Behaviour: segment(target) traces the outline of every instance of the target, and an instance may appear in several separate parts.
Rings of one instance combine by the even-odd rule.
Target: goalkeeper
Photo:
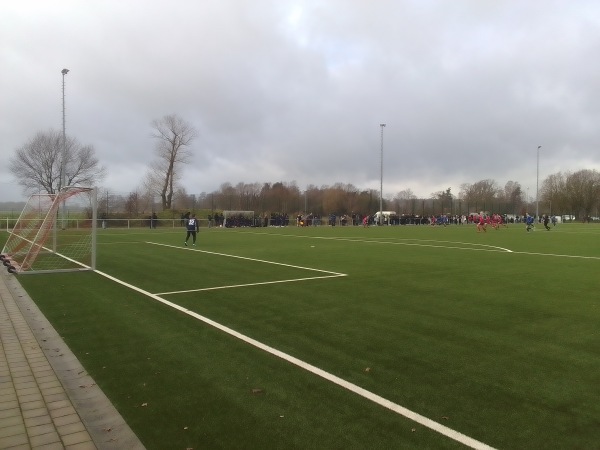
[[[192,237],[192,243],[194,247],[196,244],[197,233],[199,230],[199,222],[194,213],[190,218],[187,219],[186,224],[186,228],[187,234],[184,243],[185,246],[188,246],[188,241],[191,235]]]

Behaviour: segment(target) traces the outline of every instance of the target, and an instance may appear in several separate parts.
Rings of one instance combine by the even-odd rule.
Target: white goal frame
[[[10,273],[25,274],[95,270],[96,266],[97,200],[97,189],[90,187],[69,186],[64,188],[57,194],[35,194],[31,195],[8,238],[0,255],[0,260]],[[69,211],[89,216],[86,220],[77,220],[70,223],[68,217]]]

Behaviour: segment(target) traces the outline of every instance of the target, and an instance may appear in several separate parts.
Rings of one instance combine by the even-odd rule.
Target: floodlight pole
[[[541,146],[537,146],[537,160],[536,181],[536,220],[539,220],[539,160],[540,150]]]
[[[65,187],[66,181],[66,153],[67,155],[66,146],[66,131],[65,108],[65,76],[70,70],[65,68],[61,70],[62,76],[62,154],[60,170],[60,188],[58,194]],[[61,212],[62,218],[62,228],[65,229],[65,204],[63,201],[63,207]]]
[[[307,195],[308,189],[305,189],[304,196],[304,214],[306,217],[308,209],[307,206]]]
[[[383,130],[386,125],[385,123],[380,124],[381,134],[381,139],[380,162],[380,198],[379,219],[379,225],[383,225]]]

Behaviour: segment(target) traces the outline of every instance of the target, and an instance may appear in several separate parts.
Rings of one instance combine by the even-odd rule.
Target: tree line
[[[379,210],[379,192],[373,189],[360,189],[351,184],[341,182],[323,186],[309,185],[303,191],[292,181],[237,183],[226,182],[213,192],[189,193],[180,182],[180,174],[192,158],[191,144],[197,135],[196,129],[188,122],[176,115],[167,115],[151,122],[155,158],[149,162],[147,173],[142,177],[139,188],[128,194],[113,193],[108,186],[100,189],[99,211],[107,216],[118,212],[127,213],[133,217],[150,213],[170,212],[173,217],[181,211],[207,210],[212,212],[228,210],[253,211],[260,215],[271,213],[329,215],[370,215]],[[487,179],[462,184],[457,196],[449,189],[433,193],[427,198],[418,198],[409,188],[383,198],[383,209],[400,214],[426,216],[443,214],[460,215],[481,212],[522,215],[528,214],[570,215],[580,219],[600,216],[600,173],[594,170],[584,169],[573,173],[561,172],[546,177],[542,182],[537,199],[526,194],[519,182],[509,181],[501,187],[496,180]],[[80,144],[75,138],[65,138],[59,131],[51,130],[47,132],[39,132],[16,150],[9,163],[11,171],[26,194],[39,192],[56,193],[65,185],[97,185],[103,180],[107,172],[97,159],[93,147]]]

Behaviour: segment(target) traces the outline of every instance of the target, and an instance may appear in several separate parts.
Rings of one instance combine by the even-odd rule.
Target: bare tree
[[[236,194],[238,197],[238,208],[241,210],[246,210],[259,209],[260,205],[259,201],[262,185],[259,183],[251,183],[239,182],[235,187]]]
[[[452,206],[454,197],[451,191],[450,187],[443,191],[433,192],[430,196],[430,198],[435,201],[431,203],[433,207],[436,200],[440,205],[440,209],[443,214],[452,212]]]
[[[177,210],[195,211],[195,196],[192,194],[188,194],[188,193],[184,186],[176,186],[173,196],[172,203],[172,209]]]
[[[400,214],[404,214],[408,213],[412,211],[412,206],[417,197],[411,189],[407,188],[396,193],[392,199],[392,203],[395,205],[395,211]]]
[[[516,213],[520,208],[524,209],[524,202],[525,202],[522,188],[519,182],[512,181],[508,181],[505,185],[503,189],[499,189],[498,193],[499,211],[508,211]]]
[[[452,193],[451,194],[451,189],[450,187],[445,190],[446,191],[441,191],[435,192],[430,195],[430,198],[443,201],[450,202],[451,202],[454,197]]]
[[[141,198],[140,194],[136,191],[130,193],[125,202],[125,210],[131,217],[135,217],[139,214],[140,208]]]
[[[540,191],[541,200],[549,205],[548,207],[549,213],[556,211],[564,213],[572,213],[569,207],[569,203],[566,185],[567,179],[566,175],[561,172],[549,175],[543,182]]]
[[[157,140],[156,151],[158,158],[151,166],[151,171],[146,181],[152,185],[154,191],[160,195],[163,209],[171,209],[173,196],[180,166],[189,162],[191,157],[190,144],[197,135],[197,131],[192,125],[176,115],[166,115],[162,119],[153,121],[151,125],[154,130],[152,137]]]
[[[394,198],[396,200],[409,200],[416,199],[417,197],[410,188],[397,192]]]
[[[469,203],[475,203],[483,206],[484,205],[491,206],[498,193],[499,189],[495,181],[488,179],[481,180],[473,184],[461,184],[460,197]]]
[[[72,186],[76,185],[85,186],[92,186],[105,177],[106,169],[100,165],[92,146],[82,146],[76,139],[67,137],[64,148],[62,133],[55,130],[45,132],[39,132],[25,144],[16,150],[15,155],[10,160],[10,170],[22,187],[25,194],[30,194],[41,191],[51,194],[57,193],[63,187],[63,181],[61,175],[61,166],[64,150],[65,160],[65,186]]]
[[[513,181],[508,181],[505,185],[504,190],[499,191],[499,197],[505,202],[511,204],[517,204],[522,202],[523,191],[520,183]]]
[[[594,170],[584,169],[567,176],[565,187],[569,206],[574,214],[583,220],[587,219],[598,206],[598,199],[600,195],[600,173]]]

